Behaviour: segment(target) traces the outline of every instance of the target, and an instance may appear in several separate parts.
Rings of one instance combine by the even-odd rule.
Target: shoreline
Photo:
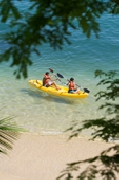
[[[20,137],[14,143],[13,150],[9,151],[7,155],[0,155],[0,158],[2,163],[0,163],[0,179],[3,180],[55,180],[56,177],[60,175],[61,171],[65,169],[67,163],[75,162],[79,160],[81,160],[92,157],[99,154],[101,152],[107,148],[108,148],[114,145],[113,143],[106,143],[102,141],[98,140],[94,141],[88,140],[88,138],[80,137],[74,138],[68,141],[66,135],[41,135],[29,133],[22,133]]]

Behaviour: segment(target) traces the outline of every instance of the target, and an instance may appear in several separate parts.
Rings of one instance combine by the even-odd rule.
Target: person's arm
[[[53,81],[58,80],[58,78],[53,79],[54,77],[55,76],[50,76],[50,79]]]

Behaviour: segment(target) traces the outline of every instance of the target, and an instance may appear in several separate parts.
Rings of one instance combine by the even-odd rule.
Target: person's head
[[[47,72],[44,74],[49,75],[49,72]]]
[[[70,81],[74,81],[74,78],[70,78]]]

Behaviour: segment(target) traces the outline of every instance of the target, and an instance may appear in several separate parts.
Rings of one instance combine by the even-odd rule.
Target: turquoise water
[[[97,110],[98,106],[106,100],[102,100],[99,102],[95,102],[95,98],[94,96],[99,90],[103,89],[103,86],[99,87],[95,86],[99,80],[94,78],[94,72],[97,68],[106,71],[114,69],[119,69],[119,16],[104,15],[100,21],[101,23],[101,27],[100,38],[98,39],[95,38],[94,33],[89,40],[85,36],[80,30],[72,31],[72,37],[69,37],[73,44],[69,45],[65,45],[62,50],[57,50],[55,51],[47,45],[40,46],[41,56],[37,57],[36,55],[32,54],[33,65],[28,68],[28,78],[26,79],[16,80],[13,74],[13,68],[9,68],[9,63],[0,63],[0,97],[1,117],[13,116],[18,125],[23,127],[31,132],[44,134],[54,134],[61,133],[72,125],[72,122],[75,121],[81,125],[82,120],[91,118],[102,117],[103,113]],[[55,73],[59,73],[67,78],[74,77],[77,84],[89,88],[91,92],[87,99],[79,100],[62,99],[43,93],[32,87],[28,83],[28,79],[42,79],[44,73],[48,71],[51,67]],[[6,26],[1,23],[0,30],[0,35],[6,31]],[[2,50],[5,48],[6,44],[0,41],[0,49]],[[87,136],[90,132],[84,132]]]

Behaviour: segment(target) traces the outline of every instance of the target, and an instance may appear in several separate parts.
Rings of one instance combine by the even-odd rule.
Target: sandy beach
[[[59,175],[62,170],[66,168],[66,164],[69,163],[88,158],[98,154],[107,148],[108,148],[114,145],[115,144],[107,143],[103,142],[99,140],[95,141],[89,141],[87,138],[83,137],[74,138],[68,142],[66,137],[62,135],[58,135],[54,136],[48,135],[26,134],[22,134],[19,139],[15,141],[13,148],[14,149],[8,152],[10,153],[6,156],[1,154],[0,157],[1,162],[0,165],[0,180],[55,180],[55,178]]]

